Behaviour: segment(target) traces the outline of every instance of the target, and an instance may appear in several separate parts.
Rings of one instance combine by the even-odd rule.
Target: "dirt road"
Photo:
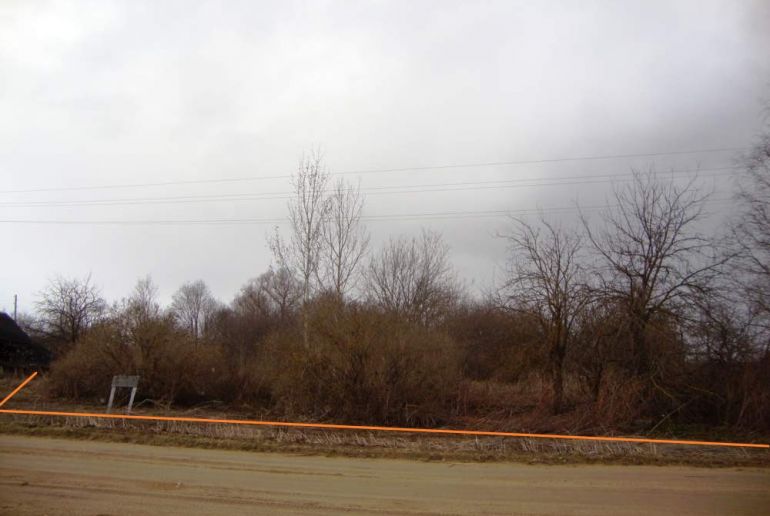
[[[576,466],[537,466],[513,464],[424,463],[398,460],[335,458],[176,448],[0,435],[0,513],[7,514],[296,514],[374,513],[379,514],[674,514],[770,514],[770,469],[705,469],[678,467]]]

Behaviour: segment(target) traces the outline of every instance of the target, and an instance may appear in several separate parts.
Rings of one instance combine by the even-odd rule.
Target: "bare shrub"
[[[643,415],[643,411],[639,401],[642,397],[646,386],[643,379],[631,378],[619,371],[612,369],[606,374],[603,387],[598,398],[592,407],[591,416],[594,425],[605,431],[615,429],[628,429],[631,423],[640,419]]]
[[[130,328],[121,325],[119,320],[107,321],[93,328],[82,337],[71,351],[52,364],[48,385],[52,395],[85,399],[101,399],[109,392],[112,376],[122,374],[136,374],[141,376],[138,395],[140,399],[147,398],[166,403],[193,403],[218,399],[233,394],[226,387],[227,370],[221,349],[213,346],[195,347],[190,336],[174,327],[169,319],[154,319]]]
[[[459,377],[454,343],[445,335],[366,308],[344,305],[332,298],[314,303],[310,321],[313,353],[308,353],[296,344],[298,335],[291,332],[275,336],[272,346],[280,352],[280,369],[275,376],[275,395],[286,412],[317,418],[329,418],[351,422],[393,424],[433,424],[445,420],[451,415],[457,392]]]
[[[459,286],[449,260],[449,248],[439,233],[424,230],[420,237],[408,239],[403,237],[389,241],[378,255],[371,259],[367,273],[367,292],[372,302],[390,313],[403,318],[426,325],[435,324],[442,322],[458,298]]]
[[[268,335],[277,330],[295,324],[301,301],[301,284],[285,269],[271,270],[250,281],[242,287],[228,308],[220,309],[212,319],[208,339],[222,345],[236,370],[242,367],[257,354],[262,343]]]
[[[479,303],[464,303],[456,308],[448,318],[445,325],[446,330],[457,344],[461,353],[461,362],[463,374],[466,378],[474,380],[492,380],[504,382],[516,382],[530,371],[540,369],[544,366],[545,356],[543,347],[538,345],[541,336],[539,327],[528,314],[517,312],[513,313],[490,301]]]
[[[48,380],[48,386],[52,395],[75,398],[98,398],[108,392],[113,374],[127,374],[131,369],[131,359],[126,349],[119,340],[115,339],[116,335],[112,328],[105,326],[100,326],[92,329],[86,337],[82,338],[72,350],[52,364]]]

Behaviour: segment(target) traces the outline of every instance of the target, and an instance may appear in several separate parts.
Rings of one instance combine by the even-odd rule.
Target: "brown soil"
[[[213,514],[296,513],[337,514],[342,512],[397,514],[767,514],[770,509],[770,470],[750,468],[708,469],[683,467],[619,466],[537,466],[507,463],[463,463],[321,457],[178,448],[0,435],[0,514]]]

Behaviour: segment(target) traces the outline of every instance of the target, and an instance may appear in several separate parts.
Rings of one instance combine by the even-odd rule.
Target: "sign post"
[[[137,389],[140,376],[117,375],[113,377],[112,384],[107,407],[107,413],[110,413],[112,408],[116,388],[122,387],[127,388],[131,388],[130,398],[128,403],[127,412],[129,415],[130,413]]]

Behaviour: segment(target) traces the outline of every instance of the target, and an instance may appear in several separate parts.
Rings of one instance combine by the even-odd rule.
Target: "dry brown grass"
[[[586,441],[566,441],[542,439],[444,436],[435,437],[416,434],[392,434],[369,432],[293,429],[216,424],[114,420],[95,418],[8,415],[0,413],[0,433],[4,433],[137,443],[164,446],[177,446],[308,454],[456,461],[510,461],[545,464],[586,463],[627,464],[683,464],[701,466],[770,466],[770,451],[733,448],[708,448],[688,446]],[[80,412],[103,412],[104,406],[76,405],[47,398],[44,383],[36,380],[16,396],[7,407],[43,410],[60,410]],[[136,413],[222,418],[233,415],[211,406],[177,410],[161,406],[148,405],[137,409]],[[1,392],[9,392],[22,379],[6,377],[0,381]],[[265,414],[241,412],[238,417],[257,418]]]
[[[564,441],[526,438],[458,437],[451,436],[433,437],[418,435],[393,435],[371,432],[337,431],[254,427],[220,424],[110,420],[95,418],[59,418],[48,416],[22,416],[4,415],[0,421],[0,433],[4,433],[137,443],[164,446],[176,446],[308,454],[452,461],[509,461],[544,464],[587,463],[626,464],[683,464],[701,466],[770,466],[770,451],[730,448],[704,448],[688,446],[585,441]]]

